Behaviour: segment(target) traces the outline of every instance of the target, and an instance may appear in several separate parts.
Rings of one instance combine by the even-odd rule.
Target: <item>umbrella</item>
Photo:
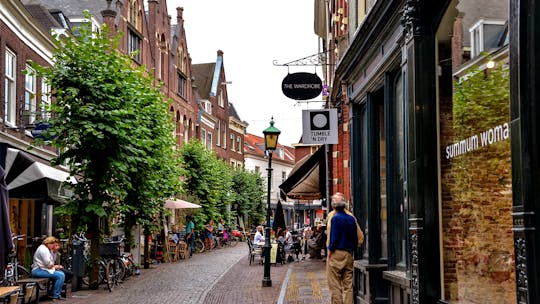
[[[286,225],[285,224],[285,220],[281,200],[278,200],[276,208],[274,215],[274,219],[272,227],[274,231],[277,231],[278,226],[279,227],[283,229],[281,230],[284,230]]]
[[[178,199],[167,199],[164,206],[167,208],[174,209],[178,209],[197,208],[201,208],[201,206],[184,200]]]
[[[8,255],[13,248],[13,243],[11,237],[11,232],[9,216],[8,203],[8,191],[7,186],[5,180],[5,173],[4,168],[0,165],[0,269],[4,269],[8,259]]]

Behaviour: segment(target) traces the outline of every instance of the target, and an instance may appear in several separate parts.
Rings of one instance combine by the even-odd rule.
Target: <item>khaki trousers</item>
[[[353,304],[353,256],[351,252],[340,250],[335,250],[327,261],[327,276],[328,286],[330,291],[332,304]]]

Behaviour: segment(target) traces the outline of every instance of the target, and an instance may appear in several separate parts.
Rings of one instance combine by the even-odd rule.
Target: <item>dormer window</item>
[[[469,29],[471,41],[471,59],[479,55],[483,52],[499,47],[500,41],[502,36],[504,32],[505,21],[487,20],[481,19]]]
[[[208,113],[208,114],[212,114],[212,106],[210,101],[204,101],[203,103],[204,111]]]

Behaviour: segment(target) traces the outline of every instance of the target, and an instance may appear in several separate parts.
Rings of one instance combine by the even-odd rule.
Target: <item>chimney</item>
[[[116,11],[111,8],[111,6],[112,0],[106,0],[107,2],[107,7],[106,9],[101,11],[102,17],[103,17],[103,21],[108,27],[111,35],[115,35],[115,20],[117,13]]]

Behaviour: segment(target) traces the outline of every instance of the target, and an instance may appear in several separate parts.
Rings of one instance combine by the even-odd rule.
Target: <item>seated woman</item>
[[[65,280],[65,274],[61,271],[62,265],[54,264],[54,257],[52,251],[56,249],[56,244],[60,244],[60,241],[54,237],[47,237],[37,249],[34,255],[31,273],[32,277],[41,278],[48,278],[54,280],[54,286],[52,291],[52,295],[48,295],[54,300],[58,300],[61,299],[61,292],[62,286]]]

